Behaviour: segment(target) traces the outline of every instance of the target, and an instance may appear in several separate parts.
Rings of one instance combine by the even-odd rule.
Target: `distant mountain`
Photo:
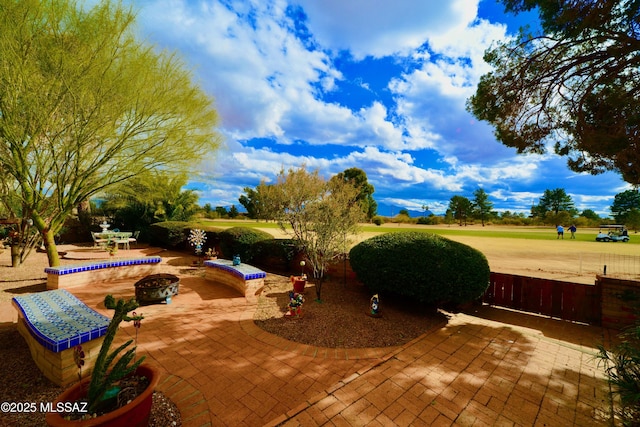
[[[378,204],[378,210],[377,208],[378,215],[390,217],[396,216],[401,210],[406,208],[399,206],[380,204]],[[429,216],[433,213],[429,210],[425,211],[421,210],[417,210],[407,209],[411,218],[415,218],[425,216]]]

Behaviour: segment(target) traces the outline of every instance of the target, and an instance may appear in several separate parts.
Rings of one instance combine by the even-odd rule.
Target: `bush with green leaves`
[[[163,248],[184,249],[187,247],[187,241],[190,229],[191,228],[188,222],[178,221],[167,221],[155,223],[150,226],[149,243]]]
[[[466,245],[433,234],[418,232],[399,232],[380,235],[364,241],[353,247],[349,253],[351,265],[358,278],[374,293],[391,294],[409,298],[429,305],[460,304],[475,300],[483,295],[489,284],[490,269],[486,257],[479,251]]]
[[[230,259],[235,255],[239,255],[242,262],[251,262],[254,256],[255,252],[254,244],[261,241],[275,239],[272,235],[263,231],[246,227],[233,227],[222,231],[219,235],[220,239],[220,250],[223,257]]]
[[[252,250],[253,260],[252,262],[257,266],[267,269],[285,272],[292,270],[291,263],[296,256],[298,252],[294,239],[268,239],[259,241],[253,244]]]

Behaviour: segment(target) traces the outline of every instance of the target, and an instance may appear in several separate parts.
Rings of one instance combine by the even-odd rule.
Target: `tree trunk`
[[[315,286],[316,292],[316,301],[318,302],[322,302],[321,295],[322,286],[325,278],[324,273],[321,277],[316,277],[317,282]]]
[[[20,245],[14,242],[11,246],[11,263],[12,267],[17,267],[21,265],[20,249]]]
[[[50,267],[59,266],[60,264],[59,254],[58,253],[54,238],[54,233],[49,229],[42,231],[43,241],[45,246]]]

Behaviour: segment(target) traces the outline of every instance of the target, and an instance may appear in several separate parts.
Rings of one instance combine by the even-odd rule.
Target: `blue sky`
[[[363,169],[376,190],[374,194],[381,215],[397,214],[402,207],[417,212],[426,204],[436,214],[444,213],[452,196],[461,195],[471,199],[476,188],[484,188],[497,211],[527,212],[546,189],[564,188],[572,197],[578,209],[592,209],[606,217],[615,194],[630,188],[614,173],[595,176],[576,174],[567,168],[566,159],[550,154],[542,156],[523,156],[497,142],[489,125],[476,120],[465,110],[465,100],[474,93],[479,77],[491,69],[482,59],[483,52],[495,41],[514,35],[519,27],[528,23],[536,26],[537,15],[509,16],[495,0],[242,0],[130,0],[138,14],[139,35],[160,48],[179,52],[204,90],[212,96],[221,119],[219,130],[224,137],[224,148],[202,162],[188,187],[200,190],[200,202],[220,206],[236,205],[244,187],[255,187],[262,179],[271,182],[281,169],[303,165],[328,177],[353,166]]]

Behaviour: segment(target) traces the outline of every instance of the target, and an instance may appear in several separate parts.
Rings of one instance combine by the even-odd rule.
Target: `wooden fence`
[[[597,325],[601,325],[601,287],[597,282],[593,285],[581,284],[491,272],[490,285],[483,297],[483,302],[493,305],[549,316],[561,319]]]

